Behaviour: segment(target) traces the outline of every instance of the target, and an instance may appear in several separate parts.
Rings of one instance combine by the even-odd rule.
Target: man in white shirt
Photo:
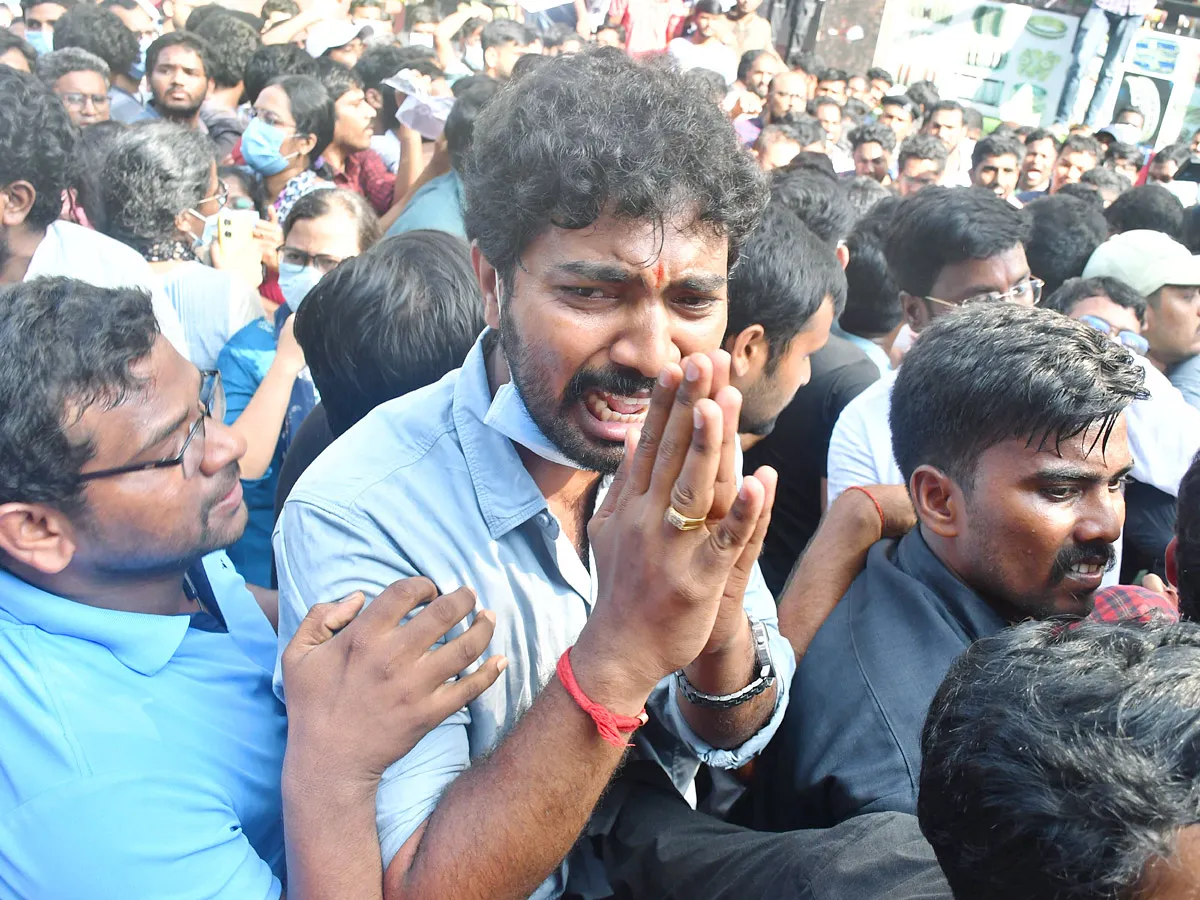
[[[60,101],[34,77],[11,70],[0,70],[0,284],[14,283],[38,277],[58,275],[75,277],[101,287],[139,287],[149,292],[161,332],[180,353],[188,352],[184,329],[145,260],[133,250],[112,239],[73,223],[58,220],[65,193],[71,185],[71,171],[76,133]]]
[[[967,189],[930,188],[901,205],[885,250],[893,276],[899,285],[908,326],[918,333],[935,318],[965,306],[1001,299],[1033,306],[1040,297],[1041,282],[1031,277],[1023,246],[1030,233],[1026,215],[990,193]],[[1134,356],[1144,373],[1149,399],[1132,401],[1126,413],[1129,444],[1133,459],[1132,478],[1173,495],[1200,445],[1200,411],[1193,409],[1159,371],[1142,357]],[[905,483],[893,454],[889,419],[891,389],[896,376],[892,373],[865,390],[843,410],[831,438],[828,461],[828,503],[853,485]]]

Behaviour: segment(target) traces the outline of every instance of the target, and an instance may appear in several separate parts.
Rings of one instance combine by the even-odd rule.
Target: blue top
[[[96,608],[44,592],[0,569],[0,861],[0,897],[108,900],[147,898],[271,900],[280,896],[285,867],[280,784],[287,720],[270,687],[276,640],[270,625],[223,552],[207,556],[188,573],[206,607],[218,611],[225,627],[212,615],[153,615]]]
[[[398,578],[425,574],[444,592],[466,584],[475,590],[480,605],[496,612],[495,634],[486,655],[503,653],[510,662],[498,681],[476,701],[438,726],[407,755],[385,771],[377,798],[377,823],[385,865],[430,814],[444,789],[473,761],[496,746],[553,674],[559,656],[576,641],[596,600],[595,565],[585,566],[522,461],[514,442],[523,411],[510,407],[499,422],[493,414],[502,404],[493,400],[486,373],[485,333],[470,351],[462,367],[434,384],[378,406],[325,450],[299,479],[286,502],[274,535],[280,594],[280,647],[286,644],[311,605],[362,590],[371,599]],[[781,722],[795,657],[778,631],[776,608],[756,566],[745,599],[747,611],[767,625],[780,685],[774,714],[761,731],[736,750],[709,746],[689,728],[679,709],[674,679],[664,679],[647,702],[652,721],[633,736],[642,754],[659,762],[681,789],[692,780],[701,761],[720,768],[737,768],[761,750]],[[567,866],[573,875],[588,868],[575,854],[533,894],[538,898],[559,896],[564,889]],[[525,432],[518,438],[527,446],[536,445],[540,436]]]
[[[778,738],[755,778],[768,819],[754,825],[775,830],[829,827],[856,815],[888,810],[915,814],[920,766],[920,737],[928,708],[951,662],[975,641],[1005,628],[1005,621],[957,577],[931,552],[918,527],[898,541],[882,540],[870,549],[865,567],[816,634],[798,668],[792,686],[792,700]]]
[[[1200,409],[1200,355],[1193,356],[1169,369],[1166,374],[1171,384],[1179,390],[1190,405]]]
[[[401,214],[388,230],[387,236],[392,236],[415,230],[425,229],[442,231],[463,239],[467,240],[463,218],[462,185],[458,175],[452,171],[432,179],[417,190]]]

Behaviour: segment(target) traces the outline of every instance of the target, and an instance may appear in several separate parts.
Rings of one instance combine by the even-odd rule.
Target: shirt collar
[[[95,607],[46,592],[23,581],[8,571],[0,570],[0,610],[19,622],[50,634],[87,641],[105,647],[127,668],[146,676],[154,675],[168,663],[178,649],[188,630],[190,619],[187,615],[156,615],[112,610]]]
[[[494,541],[548,507],[546,500],[525,467],[513,441],[543,455],[537,448],[528,445],[543,442],[548,446],[553,446],[537,429],[524,406],[498,396],[501,402],[495,414],[491,413],[494,402],[488,381],[486,352],[492,345],[494,332],[489,328],[477,340],[465,359],[454,388],[453,411],[455,427],[477,498],[491,537]]]
[[[957,620],[976,638],[998,631],[1007,624],[979,595],[963,582],[937,557],[924,539],[919,524],[899,540],[896,552],[898,567],[941,601],[953,617]]]

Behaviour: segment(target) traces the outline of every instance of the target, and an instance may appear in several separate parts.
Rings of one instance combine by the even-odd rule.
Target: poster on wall
[[[1178,139],[1188,140],[1193,132],[1200,127],[1200,109],[1196,86],[1197,75],[1200,70],[1200,40],[1143,28],[1138,34],[1125,60],[1124,73],[1115,107],[1132,106],[1142,111],[1145,118],[1143,141],[1157,149]]]
[[[1079,20],[1074,16],[1014,3],[965,2],[961,0],[890,0],[885,8],[874,63],[894,73],[899,83],[907,84],[926,79],[934,81],[945,95],[963,98],[988,116],[1027,125],[1050,124],[1063,85]]]

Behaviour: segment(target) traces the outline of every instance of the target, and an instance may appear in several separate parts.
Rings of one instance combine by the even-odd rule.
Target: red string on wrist
[[[880,503],[865,487],[859,486],[852,486],[845,489],[848,491],[856,491],[860,492],[870,499],[874,506],[878,514],[880,521],[881,534],[886,533],[886,520],[884,512]]]
[[[570,661],[570,647],[562,655],[557,664],[556,673],[560,681],[571,697],[577,704],[594,722],[601,737],[607,742],[616,747],[628,748],[634,746],[626,741],[622,733],[631,733],[649,720],[645,709],[636,717],[618,715],[602,705],[594,702],[586,696],[576,681]]]

